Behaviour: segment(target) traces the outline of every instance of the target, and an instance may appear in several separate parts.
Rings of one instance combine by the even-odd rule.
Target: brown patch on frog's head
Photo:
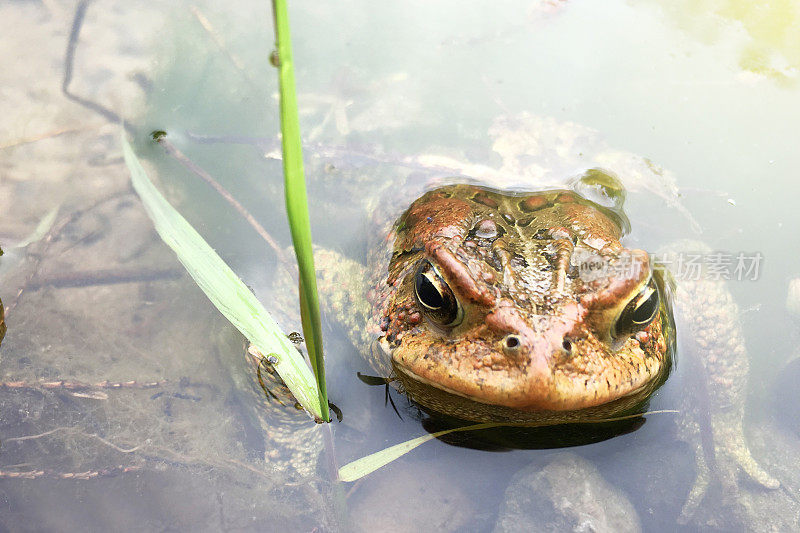
[[[387,284],[393,288],[384,312],[382,344],[404,386],[416,401],[435,410],[474,420],[538,420],[545,413],[559,412],[552,420],[581,419],[574,413],[614,404],[629,406],[633,399],[644,399],[665,376],[670,361],[663,329],[668,310],[660,299],[646,252],[626,249],[618,242],[622,233],[618,224],[600,208],[571,191],[548,191],[537,193],[507,193],[466,185],[453,185],[433,190],[414,202],[399,221]]]

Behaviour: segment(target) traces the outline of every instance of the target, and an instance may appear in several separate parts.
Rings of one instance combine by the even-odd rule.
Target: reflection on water
[[[540,427],[503,427],[465,432],[451,433],[440,438],[440,440],[454,446],[491,451],[527,450],[561,448],[586,445],[599,442],[635,431],[645,423],[645,417],[638,417],[614,422],[574,424],[564,424]],[[434,413],[422,419],[422,428],[431,433],[464,425],[463,422],[444,419],[439,415]]]
[[[0,38],[15,57],[1,75],[5,121],[0,132],[0,245],[21,241],[54,206],[65,205],[47,238],[0,258],[0,297],[10,306],[20,288],[27,287],[10,313],[0,355],[0,524],[9,529],[331,529],[357,527],[502,530],[530,524],[632,530],[674,530],[695,479],[709,422],[680,428],[674,415],[652,415],[638,430],[569,449],[525,449],[493,454],[458,442],[430,442],[340,494],[327,480],[323,459],[311,479],[287,481],[269,462],[282,450],[264,429],[247,390],[254,382],[238,339],[188,280],[168,276],[130,279],[130,272],[169,273],[176,261],[158,240],[128,186],[128,175],[118,159],[118,126],[62,99],[60,66],[73,6],[50,2],[0,5]],[[796,1],[765,8],[738,2],[638,6],[622,2],[541,2],[469,7],[446,2],[376,7],[355,0],[333,5],[293,2],[292,19],[303,130],[309,133],[307,156],[315,237],[321,244],[362,260],[372,236],[369,221],[376,208],[397,213],[431,180],[459,173],[487,181],[512,174],[527,184],[560,185],[590,167],[617,171],[629,191],[626,211],[634,228],[627,245],[653,250],[678,239],[705,240],[713,249],[763,253],[764,267],[758,280],[728,283],[738,305],[751,376],[712,384],[746,399],[745,440],[760,465],[783,486],[772,491],[746,480],[742,467],[708,459],[709,486],[685,528],[796,528],[800,438],[789,405],[797,404],[791,381],[798,327],[783,309],[789,279],[796,276],[795,172],[799,165],[794,126],[800,119],[795,73],[797,63]],[[268,67],[269,11],[256,2],[202,3],[154,13],[122,4],[89,5],[71,88],[133,120],[140,146],[167,194],[265,301],[269,301],[276,263],[244,222],[190,174],[143,140],[148,132],[162,128],[182,151],[232,191],[280,242],[289,243],[282,217],[274,72]],[[344,422],[333,425],[337,460],[342,464],[423,433],[431,423],[402,397],[394,396],[402,419],[384,404],[384,390],[362,384],[355,374],[372,372],[335,327],[328,340],[332,399],[344,412]],[[679,352],[677,372],[651,401],[651,408],[688,410],[681,400],[698,386]],[[493,433],[484,448],[505,449],[503,433]],[[42,45],[35,53],[15,49],[34,39]],[[724,354],[726,339],[716,338],[709,346]],[[218,142],[199,143],[197,135],[213,136]],[[738,428],[717,424],[715,434]],[[81,283],[59,284],[66,274]]]
[[[747,37],[740,47],[738,63],[744,74],[749,73],[770,78],[782,84],[793,84],[797,82],[800,66],[800,6],[791,1],[764,3],[741,0],[701,1],[658,2],[659,7],[683,29],[693,37],[705,43],[714,44],[724,40],[729,32],[743,32]]]

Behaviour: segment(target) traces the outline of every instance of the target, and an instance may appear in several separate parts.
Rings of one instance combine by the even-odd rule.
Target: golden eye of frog
[[[393,247],[386,277],[380,282],[374,304],[382,333],[380,342],[404,388],[419,405],[467,420],[550,424],[610,416],[637,408],[665,380],[671,366],[672,318],[660,277],[653,271],[646,251],[625,249],[620,243],[627,221],[621,211],[595,204],[572,190],[555,190],[533,193],[505,192],[469,185],[450,185],[430,191],[412,203],[388,238]]]

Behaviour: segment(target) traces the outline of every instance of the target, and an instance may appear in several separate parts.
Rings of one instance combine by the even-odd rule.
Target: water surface
[[[243,362],[241,340],[181,273],[173,255],[158,241],[129,186],[117,141],[120,126],[61,95],[60,89],[73,5],[45,2],[3,5],[0,36],[13,53],[3,77],[0,182],[0,297],[10,309],[0,360],[0,522],[7,530],[88,529],[334,529],[340,526],[484,531],[514,526],[511,504],[516,487],[553,502],[613,501],[618,514],[586,507],[596,528],[673,530],[694,476],[693,447],[677,438],[673,416],[652,416],[636,431],[573,449],[484,450],[434,441],[344,491],[347,519],[337,511],[337,493],[324,478],[292,485],[264,459],[265,445],[241,384],[252,378]],[[456,2],[408,2],[387,6],[351,0],[334,4],[293,1],[291,13],[302,129],[305,135],[314,236],[320,244],[363,260],[372,230],[363,206],[388,191],[421,186],[428,178],[459,174],[481,177],[510,168],[495,144],[504,123],[526,124],[545,149],[518,161],[521,184],[563,183],[608,151],[647,158],[667,171],[658,183],[631,182],[628,211],[633,227],[629,243],[651,250],[679,238],[699,239],[719,250],[763,254],[759,279],[728,284],[739,305],[751,366],[746,426],[753,453],[784,486],[773,493],[742,483],[753,507],[735,524],[713,512],[721,491],[713,486],[691,529],[710,523],[720,527],[797,526],[797,421],[786,416],[786,375],[791,375],[798,326],[783,308],[798,243],[796,124],[800,118],[797,77],[797,3],[753,11],[748,3],[519,2],[468,7]],[[277,266],[275,255],[224,201],[147,139],[153,129],[167,130],[171,142],[237,196],[280,243],[289,243],[283,216],[275,73],[267,61],[272,41],[269,9],[255,2],[183,4],[152,11],[109,1],[89,5],[78,45],[72,91],[127,118],[138,150],[170,199],[267,303]],[[395,394],[402,420],[384,402],[384,390],[362,384],[354,373],[371,371],[329,317],[330,398],[346,413],[334,434],[340,464],[426,432],[417,409]],[[13,248],[56,206],[60,211],[51,237],[24,250]],[[683,388],[679,370],[652,402],[653,409],[677,409]],[[582,135],[571,144],[557,135],[565,123]],[[134,282],[108,283],[131,271],[140,275]],[[78,287],[66,287],[63,273],[74,274]],[[583,493],[580,479],[599,480]]]

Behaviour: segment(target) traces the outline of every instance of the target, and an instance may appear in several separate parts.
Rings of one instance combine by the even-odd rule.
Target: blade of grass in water
[[[339,470],[339,480],[347,482],[354,481],[377,470],[419,446],[431,440],[454,432],[484,429],[497,426],[500,424],[488,423],[482,423],[469,426],[444,430],[422,436],[387,448],[342,466]]]
[[[299,268],[302,325],[308,351],[316,377],[321,411],[325,420],[330,421],[327,396],[319,306],[317,291],[303,162],[290,35],[286,0],[273,0],[273,5],[279,74],[282,145],[286,203],[292,238]]]
[[[15,244],[14,247],[19,248],[23,248],[42,239],[50,230],[57,216],[60,206],[57,206],[49,211],[41,220],[34,231],[28,236],[20,242]]]
[[[274,355],[278,361],[273,365],[300,404],[308,411],[317,417],[322,418],[318,402],[319,393],[312,372],[301,355],[283,333],[268,312],[240,279],[191,226],[164,198],[151,182],[123,134],[122,143],[125,160],[131,174],[134,188],[139,195],[162,240],[173,249],[188,272],[217,308],[244,336],[264,353]]]
[[[526,427],[537,427],[533,424],[495,423],[487,422],[444,430],[424,435],[379,451],[342,466],[339,470],[339,480],[347,482],[355,481],[379,469],[423,444],[441,436],[456,432],[461,432],[509,426]],[[610,418],[585,420],[581,423],[605,423],[658,414],[679,413],[675,410],[656,410]]]

